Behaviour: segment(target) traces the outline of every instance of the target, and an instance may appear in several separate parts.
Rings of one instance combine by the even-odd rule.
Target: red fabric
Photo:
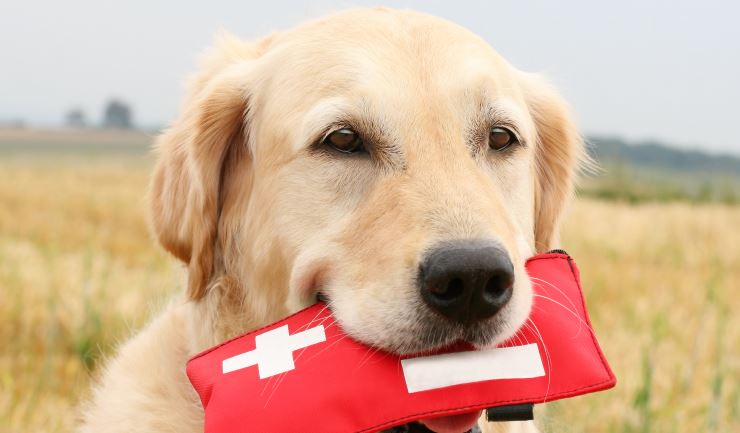
[[[322,304],[317,304],[266,327],[245,334],[195,356],[188,363],[187,374],[201,398],[205,413],[205,433],[281,433],[306,431],[307,426],[323,433],[374,432],[424,418],[459,414],[496,406],[551,401],[611,388],[617,382],[598,345],[586,311],[577,266],[566,254],[543,254],[532,258],[526,264],[536,295],[530,318],[539,330],[539,336],[531,326],[525,327],[503,347],[537,343],[546,375],[537,378],[490,380],[412,393],[408,393],[399,357],[374,350],[347,337]],[[257,367],[253,366],[222,374],[222,363],[224,359],[255,349],[255,336],[287,324],[291,335],[322,323],[327,340],[292,352],[296,369],[260,380]]]

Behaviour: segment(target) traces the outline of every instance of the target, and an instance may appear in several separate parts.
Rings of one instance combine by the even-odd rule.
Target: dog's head
[[[250,44],[224,37],[206,60],[202,72],[194,79],[181,116],[159,140],[160,159],[152,185],[153,220],[157,236],[166,249],[189,265],[189,298],[200,303],[218,291],[218,305],[232,305],[229,321],[248,314],[253,324],[275,319],[324,295],[345,331],[368,344],[400,353],[424,351],[463,339],[481,347],[510,337],[526,320],[533,296],[523,263],[528,256],[554,246],[561,214],[572,190],[574,171],[584,149],[562,100],[541,78],[515,70],[480,38],[453,24],[426,15],[380,9],[344,12]]]

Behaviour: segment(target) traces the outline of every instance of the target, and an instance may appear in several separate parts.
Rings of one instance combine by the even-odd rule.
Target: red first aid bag
[[[331,433],[376,432],[418,420],[472,413],[488,408],[545,402],[612,388],[616,380],[597,342],[586,311],[576,264],[567,254],[547,253],[527,260],[526,269],[532,280],[535,296],[530,319],[514,337],[496,348],[450,352],[414,357],[399,357],[359,343],[346,335],[324,304],[319,303],[273,324],[250,332],[196,355],[187,364],[187,373],[202,402],[205,413],[205,433],[285,433],[300,432]]]

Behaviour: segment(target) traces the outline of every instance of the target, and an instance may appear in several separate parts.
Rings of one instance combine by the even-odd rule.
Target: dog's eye
[[[343,128],[332,132],[325,137],[323,143],[343,153],[353,153],[365,150],[364,149],[363,143],[358,133],[348,128]]]
[[[506,128],[500,127],[495,127],[490,130],[489,137],[489,144],[490,148],[494,150],[499,152],[505,150],[518,141],[516,136],[513,132]]]

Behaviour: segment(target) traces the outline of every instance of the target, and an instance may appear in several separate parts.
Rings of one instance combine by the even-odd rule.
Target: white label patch
[[[225,359],[222,364],[222,370],[224,374],[257,365],[260,379],[269,377],[295,369],[293,351],[297,350],[326,341],[324,325],[320,325],[292,335],[289,334],[288,325],[284,325],[256,336],[255,341],[256,346],[254,350]]]
[[[527,345],[501,348],[495,348],[477,351],[460,352],[404,359],[401,362],[408,392],[412,393],[456,385],[496,379],[516,379],[540,377],[545,375],[544,369],[537,344],[532,343]]]

